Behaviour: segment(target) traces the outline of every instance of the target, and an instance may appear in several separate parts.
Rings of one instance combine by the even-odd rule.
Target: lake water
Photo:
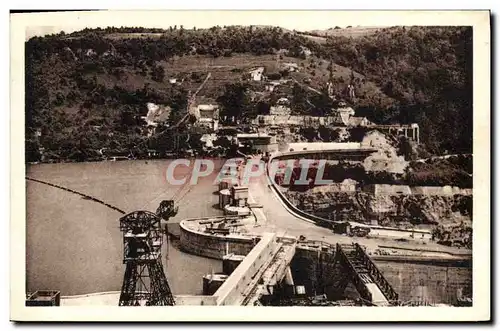
[[[119,220],[121,214],[105,206],[66,191],[43,184],[26,180],[27,206],[26,212],[27,234],[27,254],[26,258],[27,290],[51,289],[60,290],[63,296],[105,291],[120,291],[123,279],[124,267],[122,263],[123,251],[122,234],[119,229]],[[139,210],[155,211],[161,200],[170,199],[177,193],[179,213],[168,222],[176,223],[185,218],[221,215],[221,211],[215,208],[218,202],[213,176],[200,179],[197,185],[181,188],[165,183],[165,171],[170,161],[166,160],[144,161],[131,161],[27,165],[27,176],[63,186],[97,198],[128,212]],[[216,272],[222,270],[221,261],[186,254],[178,249],[175,241],[169,241],[163,248],[164,265],[169,283],[174,294],[202,294],[202,276],[212,271]],[[174,175],[178,178],[188,172],[187,167],[178,167]]]

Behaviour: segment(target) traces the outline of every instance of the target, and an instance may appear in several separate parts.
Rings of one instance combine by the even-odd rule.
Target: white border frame
[[[83,12],[20,14],[11,14],[11,51],[10,55],[11,81],[11,227],[10,231],[11,285],[10,299],[12,320],[35,321],[308,321],[471,321],[488,320],[490,316],[490,221],[490,45],[490,19],[488,11],[288,11],[248,11],[244,12],[226,11],[169,12],[149,11]],[[125,307],[61,307],[55,308],[25,307],[25,258],[26,254],[24,134],[24,43],[26,39],[26,28],[35,26],[86,27],[113,25],[118,26],[160,26],[166,22],[170,25],[182,24],[188,29],[195,20],[197,28],[204,25],[265,24],[286,26],[301,21],[330,22],[334,25],[361,25],[370,26],[407,25],[473,25],[474,65],[474,162],[473,236],[473,307],[454,308],[440,307],[390,307],[386,308],[360,307],[336,307],[334,311],[324,307],[194,307],[189,306],[165,307],[151,307],[136,309]]]

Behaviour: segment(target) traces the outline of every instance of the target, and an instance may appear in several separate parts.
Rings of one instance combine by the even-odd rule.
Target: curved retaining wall
[[[179,225],[180,229],[180,248],[185,252],[200,256],[222,260],[223,256],[227,253],[233,253],[237,255],[247,255],[260,239],[257,236],[253,237],[243,237],[215,235],[203,233],[186,227],[185,222],[198,221],[202,218],[199,219],[190,219],[181,221]],[[206,218],[207,219],[218,219],[214,217]]]
[[[287,197],[283,194],[274,182],[269,176],[269,173],[267,173],[269,182],[271,187],[288,209],[294,213],[315,223],[320,226],[331,228],[333,224],[340,223],[344,222],[335,221],[327,219],[302,211],[289,201]],[[356,223],[357,226],[372,229],[378,232],[386,231],[389,232],[406,232],[409,234],[417,233],[422,234],[423,232],[426,236],[430,237],[430,231],[421,231],[413,229],[409,231],[407,230],[391,227],[377,226],[367,225],[369,224]],[[283,154],[270,158],[269,160],[267,169],[269,169],[269,164],[275,159],[279,160],[282,156],[286,156],[288,154]]]

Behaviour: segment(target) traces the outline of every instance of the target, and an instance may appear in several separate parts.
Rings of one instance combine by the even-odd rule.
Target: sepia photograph
[[[490,43],[490,13],[486,11],[413,12],[255,11],[157,11],[108,11],[11,14],[11,72],[12,120],[11,319],[19,321],[110,320],[232,320],[244,314],[245,320],[450,321],[490,320]],[[409,313],[415,307],[428,309],[425,314]],[[277,313],[275,307],[295,309]],[[231,317],[229,307],[241,310]]]

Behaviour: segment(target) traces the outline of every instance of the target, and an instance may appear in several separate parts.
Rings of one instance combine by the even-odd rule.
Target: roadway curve
[[[332,230],[322,227],[316,225],[314,221],[303,216],[299,215],[285,205],[285,204],[275,191],[271,188],[271,184],[267,176],[261,176],[257,178],[252,178],[249,183],[249,192],[250,200],[252,200],[257,204],[262,206],[262,208],[253,208],[255,214],[258,219],[263,219],[258,223],[262,224],[260,228],[257,228],[259,232],[271,231],[276,233],[280,236],[283,235],[298,236],[303,235],[308,240],[315,240],[324,241],[334,245],[337,243],[344,243],[348,244],[353,242],[353,240],[373,249],[378,248],[378,243],[375,239],[361,238],[354,238],[333,233]]]

